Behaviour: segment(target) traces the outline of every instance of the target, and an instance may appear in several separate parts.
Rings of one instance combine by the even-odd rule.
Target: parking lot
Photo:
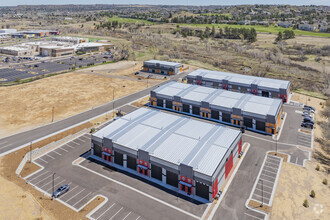
[[[51,58],[47,60],[41,61],[40,60],[28,63],[27,62],[23,63],[17,63],[11,67],[8,67],[0,69],[0,82],[9,82],[14,81],[18,79],[24,79],[47,74],[60,72],[69,70],[70,69],[75,68],[77,69],[92,64],[99,64],[105,62],[111,61],[108,55],[98,54],[100,55],[96,55],[76,56],[63,58],[54,60]]]
[[[282,158],[273,156],[268,154],[267,153],[263,166],[261,167],[261,171],[258,176],[255,183],[251,199],[266,205],[271,206],[276,187],[276,181],[279,175]]]
[[[108,199],[106,203],[88,216],[91,219],[154,219],[154,216],[167,219],[190,219],[199,218],[205,210],[208,204],[197,204],[178,195],[170,193],[138,178],[117,171],[101,163],[96,163],[86,159],[81,165],[91,171],[87,171],[79,166],[71,164],[73,161],[90,149],[90,134],[85,134],[33,160],[33,162],[45,168],[34,173],[26,178],[27,183],[32,185],[37,189],[51,197],[53,189],[53,174],[54,176],[54,189],[66,184],[70,184],[70,190],[56,199],[68,206],[76,211],[81,209],[92,199],[96,196],[101,195]],[[94,172],[100,174],[95,176]]]
[[[90,219],[99,220],[117,219],[128,220],[141,220],[145,219],[143,218],[138,214],[127,208],[118,203],[111,201],[109,201],[91,215],[89,217]]]
[[[65,203],[79,211],[89,200],[91,200],[95,195],[95,194],[83,187],[55,173],[55,174],[48,170],[43,170],[33,175],[26,179],[28,183],[40,189],[45,192],[51,197],[53,190],[53,174],[54,176],[54,190],[63,185],[68,184],[70,185],[70,190],[56,199],[60,200]]]

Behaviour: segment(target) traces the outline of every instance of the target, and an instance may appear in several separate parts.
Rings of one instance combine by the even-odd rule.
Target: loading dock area
[[[223,90],[192,85],[174,82],[170,82],[155,89],[150,93],[150,101],[149,106],[181,113],[210,120],[237,127],[245,126],[247,129],[265,134],[275,134],[279,132],[281,121],[283,117],[283,105],[280,99],[273,99]]]
[[[287,102],[289,97],[290,91],[290,81],[259,77],[238,74],[225,72],[205,70],[203,69],[199,69],[194,71],[187,75],[187,80],[188,84],[199,85],[218,89],[218,88],[236,92],[245,93],[266,97],[275,98],[280,98],[285,103]]]
[[[127,115],[126,115],[100,130],[92,135],[92,149],[91,147],[92,158],[99,160],[109,165],[148,180],[171,190],[201,202],[206,203],[213,200],[217,195],[226,179],[241,150],[242,144],[240,131],[235,130],[219,125],[199,121],[185,117],[181,117],[155,110],[141,108]]]

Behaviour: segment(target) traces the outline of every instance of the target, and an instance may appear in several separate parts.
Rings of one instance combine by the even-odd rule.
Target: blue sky
[[[175,5],[222,5],[245,4],[280,4],[303,5],[308,5],[312,4],[317,5],[330,5],[330,0],[253,0],[249,1],[243,0],[230,0],[232,1],[224,0],[202,0],[204,1],[198,0],[55,0],[57,1],[51,0],[0,0],[0,6],[26,5],[37,5],[41,4],[45,5],[50,4],[152,4]]]

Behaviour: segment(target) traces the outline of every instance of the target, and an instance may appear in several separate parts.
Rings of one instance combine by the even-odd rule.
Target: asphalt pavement
[[[56,121],[47,125],[40,127],[27,131],[13,135],[0,139],[0,156],[4,155],[18,148],[23,146],[27,146],[30,142],[34,142],[37,140],[45,137],[78,124],[89,120],[112,110],[113,106],[119,109],[123,106],[134,101],[143,97],[149,95],[150,91],[156,88],[161,85],[169,82],[169,80],[176,80],[185,76],[190,72],[189,70],[177,75],[169,77],[170,79],[159,84],[150,87],[143,90],[121,98],[115,100],[101,106],[99,106],[89,110],[70,117],[59,121]]]

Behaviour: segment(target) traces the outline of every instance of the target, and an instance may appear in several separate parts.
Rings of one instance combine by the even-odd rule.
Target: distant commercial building
[[[278,25],[278,26],[286,28],[291,27],[294,25],[290,22],[280,22],[276,24]]]
[[[33,34],[28,34],[24,32],[15,32],[17,33],[13,33],[11,34],[12,38],[21,38],[26,39],[33,38],[36,36]]]
[[[81,38],[75,37],[61,36],[57,36],[59,37],[54,37],[53,36],[52,41],[63,42],[75,44],[85,43],[88,42],[88,38]]]
[[[32,49],[28,47],[16,46],[6,46],[8,47],[4,47],[0,48],[0,53],[9,55],[18,56],[29,56],[33,55],[33,51]]]
[[[8,33],[0,33],[0,40],[10,39],[11,37],[12,36]]]
[[[82,43],[75,45],[75,48],[76,52],[81,51],[79,52],[85,53],[98,52],[102,52],[109,51],[109,50],[114,48],[114,46],[113,44],[97,43],[87,42],[89,43]]]
[[[60,33],[60,31],[52,30],[50,30],[49,33],[49,35],[59,35]]]
[[[45,56],[57,57],[69,55],[73,55],[74,53],[74,47],[55,46],[41,46],[40,49],[40,55]]]
[[[18,32],[17,31],[17,29],[0,29],[0,33],[10,34]]]
[[[213,200],[221,189],[237,158],[242,149],[241,131],[232,129],[219,125],[207,123],[185,117],[179,116],[145,108],[141,108],[133,112],[120,118],[93,134],[91,139],[92,145],[91,150],[92,158],[109,165],[141,177],[179,193],[197,200],[204,202],[208,202]]]
[[[200,69],[194,71],[187,75],[187,83],[190,84],[199,85],[214,88],[219,88],[231,91],[253,94],[255,95],[273,98],[280,98],[284,102],[288,102],[288,97],[290,93],[290,81],[259,77],[230,73],[217,71],[213,71]]]
[[[171,62],[156,60],[148,60],[150,61],[145,61],[143,65],[143,71],[153,73],[157,73],[167,75],[175,75],[183,71],[183,65],[180,63]]]
[[[36,37],[47,37],[51,34],[49,34],[49,30],[28,30],[26,31],[22,31],[26,34],[33,35]]]
[[[151,91],[150,96],[150,106],[158,108],[177,112],[214,121],[233,126],[240,127],[244,126],[250,130],[265,134],[274,134],[278,133],[283,111],[281,99],[273,99],[246,94],[231,92],[226,90],[209,88],[200,86],[174,82],[170,82]]]

